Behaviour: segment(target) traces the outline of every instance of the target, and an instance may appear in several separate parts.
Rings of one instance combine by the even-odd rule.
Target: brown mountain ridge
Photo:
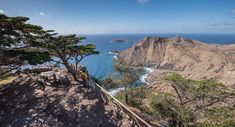
[[[128,64],[134,66],[144,66],[153,68],[155,70],[148,76],[148,82],[153,85],[158,77],[167,72],[176,72],[188,77],[195,79],[209,78],[213,78],[227,85],[235,87],[235,44],[227,45],[208,44],[195,40],[185,38],[181,37],[165,38],[159,37],[145,37],[145,38],[137,42],[130,48],[119,53],[118,58],[120,61]]]

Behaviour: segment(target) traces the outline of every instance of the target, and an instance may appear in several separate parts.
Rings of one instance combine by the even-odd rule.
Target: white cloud
[[[150,1],[151,0],[138,0],[138,3],[143,4],[144,4]]]
[[[40,15],[44,16],[46,14],[43,12],[39,12]]]
[[[5,12],[2,10],[0,10],[0,14],[4,14]]]

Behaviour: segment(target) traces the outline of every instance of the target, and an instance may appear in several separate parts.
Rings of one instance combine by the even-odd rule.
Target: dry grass
[[[10,76],[3,79],[0,79],[0,86],[6,84],[10,83],[17,78],[14,76]]]

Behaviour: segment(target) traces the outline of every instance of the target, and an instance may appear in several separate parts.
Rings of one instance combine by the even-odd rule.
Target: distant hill
[[[156,69],[148,78],[149,84],[153,83],[156,78],[162,74],[168,72],[176,72],[188,77],[196,79],[200,79],[205,77],[209,78],[213,78],[225,84],[235,87],[235,45],[222,45],[208,44],[195,40],[179,37],[168,38],[156,37],[145,37],[145,38],[137,42],[130,48],[126,50],[119,53],[118,58],[120,61],[134,66],[146,66],[151,67]]]

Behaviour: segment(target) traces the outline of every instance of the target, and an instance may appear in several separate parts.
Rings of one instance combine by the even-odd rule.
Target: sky
[[[212,33],[235,34],[235,0],[0,0],[0,13],[3,13],[9,16],[26,16],[30,18],[30,23],[42,26],[45,29],[52,29],[61,34],[121,34],[144,33]]]

